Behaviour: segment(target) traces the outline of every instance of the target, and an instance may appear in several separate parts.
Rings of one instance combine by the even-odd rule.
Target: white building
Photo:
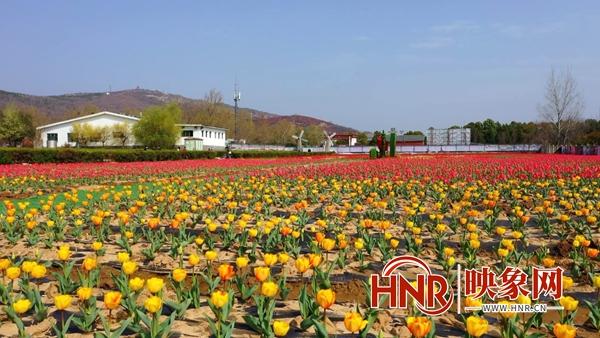
[[[67,146],[74,147],[78,145],[72,138],[73,125],[78,124],[88,124],[94,127],[111,127],[117,124],[123,123],[129,126],[130,132],[133,125],[140,119],[137,117],[105,111],[89,115],[49,124],[37,127],[42,141],[38,143],[43,147],[63,147]],[[221,150],[225,148],[226,144],[226,129],[198,124],[178,124],[181,129],[181,135],[174,146],[191,150]],[[106,146],[118,146],[122,145],[121,140],[111,136],[104,144]],[[132,134],[125,142],[125,146],[134,146],[138,144]],[[102,146],[100,142],[89,143],[88,146]]]

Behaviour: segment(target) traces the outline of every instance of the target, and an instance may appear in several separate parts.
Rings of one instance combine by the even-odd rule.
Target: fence
[[[399,146],[395,149],[397,153],[441,153],[464,152],[540,152],[542,148],[540,145],[424,145],[418,146]],[[333,148],[336,153],[368,153],[372,146],[355,146],[353,147],[335,147]]]
[[[539,152],[543,149],[541,145],[526,145],[433,145],[411,146],[399,146],[395,149],[397,153],[442,153],[465,152]],[[375,146],[333,146],[330,151],[341,154],[367,154]],[[241,150],[269,150],[292,151],[297,149],[294,147],[290,147],[270,145],[237,145],[232,145],[232,149]],[[308,152],[320,152],[324,151],[324,147],[304,147],[303,151]]]
[[[600,146],[560,146],[556,152],[564,154],[590,155],[600,155]]]

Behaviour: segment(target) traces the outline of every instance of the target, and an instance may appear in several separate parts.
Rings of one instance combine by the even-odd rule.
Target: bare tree
[[[570,70],[563,70],[557,73],[553,68],[546,84],[545,103],[538,108],[542,119],[552,125],[552,132],[551,139],[556,145],[567,144],[576,124],[584,108],[584,103],[578,88],[577,83]]]
[[[112,136],[114,139],[119,141],[121,146],[124,147],[131,138],[131,131],[130,126],[126,123],[119,123],[112,126]]]
[[[204,101],[209,104],[214,105],[223,103],[223,96],[220,91],[214,88],[213,88],[207,93],[206,93],[204,97]]]
[[[111,127],[107,126],[104,126],[100,127],[96,127],[98,140],[102,145],[103,148],[112,137],[112,134]]]

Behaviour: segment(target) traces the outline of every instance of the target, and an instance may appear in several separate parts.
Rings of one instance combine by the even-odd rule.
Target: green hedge
[[[97,149],[89,148],[85,149],[69,148],[45,149],[21,148],[0,148],[0,164],[31,163],[62,163],[111,161],[122,162],[147,161],[157,161],[191,159],[209,159],[225,156],[225,151],[187,151],[165,150],[121,149]],[[235,158],[257,158],[322,155],[325,153],[304,153],[285,151],[234,151],[231,155]]]

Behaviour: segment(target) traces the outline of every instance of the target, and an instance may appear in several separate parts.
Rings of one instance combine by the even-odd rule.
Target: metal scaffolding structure
[[[471,141],[471,133],[470,128],[459,128],[443,129],[439,129],[429,128],[426,133],[427,139],[427,145],[470,145]]]

